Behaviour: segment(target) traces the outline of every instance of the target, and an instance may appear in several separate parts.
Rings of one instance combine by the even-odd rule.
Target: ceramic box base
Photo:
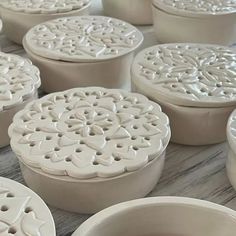
[[[1,11],[1,15],[3,22],[3,30],[6,36],[12,41],[18,44],[22,44],[22,41],[24,36],[27,32],[28,30],[34,26],[43,22],[62,17],[89,15],[89,6],[83,7],[85,8],[64,13],[50,14],[29,14],[21,12],[17,12],[2,8],[0,9]]]
[[[199,43],[227,45],[231,45],[235,43],[236,35],[236,14],[231,14],[219,16],[197,17],[187,17],[175,15],[170,14],[157,8],[158,7],[152,6],[153,14],[154,28],[156,35],[158,41],[162,43],[179,43],[183,42],[194,43]]]
[[[59,177],[43,174],[40,170],[31,168],[22,163],[21,164],[21,168],[24,179],[28,186],[42,197],[48,204],[61,209],[74,212],[83,213],[94,213],[114,204],[121,202],[146,196],[154,187],[157,183],[160,177],[163,168],[165,157],[165,152],[160,157],[156,158],[145,166],[145,167],[137,171],[124,174],[120,176],[108,179],[102,179],[80,180],[64,177]]]

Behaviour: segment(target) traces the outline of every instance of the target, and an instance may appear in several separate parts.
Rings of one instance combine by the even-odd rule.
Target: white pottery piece
[[[195,199],[179,197],[155,197],[130,201],[119,204],[106,209],[91,217],[78,228],[71,236],[117,236],[121,235],[132,236],[185,236],[189,235],[194,236],[202,235],[203,236],[234,236],[236,229],[236,212],[228,208],[209,202]]]
[[[103,6],[103,7],[105,14],[116,18],[121,19],[135,25],[151,25],[152,23],[152,10],[151,8],[152,4],[152,0],[118,0],[120,1],[114,0],[102,0]]]
[[[214,0],[203,1],[193,0],[186,1],[184,0],[177,1],[173,0],[153,0],[153,17],[155,33],[159,42],[166,43],[188,42],[191,43],[208,43],[226,45],[231,45],[236,42],[236,1]]]
[[[9,134],[11,138],[11,145],[21,164],[22,173],[27,184],[43,198],[49,204],[65,210],[83,213],[94,213],[108,206],[124,201],[142,197],[148,194],[156,184],[161,174],[163,167],[166,147],[170,138],[169,120],[165,114],[161,112],[160,106],[150,101],[142,95],[130,93],[120,90],[111,90],[93,87],[84,89],[74,89],[63,92],[51,94],[28,105],[14,117],[13,123],[9,129]]]
[[[120,20],[99,16],[85,16],[83,17],[77,17],[63,18],[41,24],[35,27],[28,32],[23,43],[25,49],[32,60],[39,68],[41,72],[42,84],[43,89],[47,92],[53,92],[78,87],[97,86],[111,88],[120,88],[130,82],[130,67],[132,62],[134,50],[138,48],[143,40],[142,33],[131,25]]]
[[[0,216],[0,222],[1,228],[0,234],[3,236],[11,235],[28,236],[32,235],[43,236],[56,236],[54,221],[50,211],[42,199],[31,190],[21,184],[14,181],[6,178],[0,177],[0,203],[1,207]]]
[[[227,162],[226,164],[227,174],[231,183],[235,190],[236,188],[236,132],[235,134],[236,126],[236,111],[234,111],[229,118],[227,128],[227,138],[229,146],[229,149]]]
[[[22,57],[10,54],[0,53],[0,147],[3,147],[9,145],[8,127],[12,122],[13,117],[19,110],[23,109],[26,104],[31,101],[37,97],[37,90],[40,85],[40,81],[39,70],[27,59],[22,58]]]
[[[46,21],[62,17],[77,16],[88,15],[90,6],[90,0],[50,0],[52,1],[44,0],[37,1],[33,0],[20,0],[22,1],[14,0],[0,0],[0,11],[1,15],[4,25],[4,32],[9,39],[18,44],[22,44],[22,40],[27,31],[34,26]]]
[[[236,107],[236,86],[235,82],[236,68],[236,53],[234,49],[215,45],[193,44],[163,44],[146,49],[139,53],[135,59],[132,68],[132,89],[147,96],[161,105],[165,113],[169,116],[171,122],[172,137],[172,141],[177,143],[191,145],[203,145],[223,142],[226,138],[226,126],[228,118],[231,113]]]

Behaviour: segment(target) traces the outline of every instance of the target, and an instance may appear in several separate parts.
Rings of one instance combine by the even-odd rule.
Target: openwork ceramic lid
[[[62,13],[70,11],[77,10],[81,9],[90,5],[90,0],[1,0],[0,2],[0,6],[7,9],[19,12],[23,12],[33,14],[49,14]]]
[[[20,104],[24,101],[33,96],[40,85],[41,84],[39,72],[38,68],[32,65],[31,61],[30,61],[19,56],[14,55],[10,54],[0,53],[0,111],[4,110],[9,109]]]
[[[230,106],[236,104],[236,54],[235,49],[215,45],[191,44],[163,44],[146,49],[138,54],[132,67],[133,81],[136,85],[152,97],[156,98],[157,100],[164,101],[174,104],[183,106],[210,107]]]
[[[83,89],[74,89],[63,92],[51,94],[39,100],[28,104],[25,109],[20,112],[14,117],[14,121],[9,130],[12,148],[17,155],[19,159],[29,166],[39,168],[44,172],[54,175],[69,176],[76,178],[110,177],[119,175],[123,173],[137,170],[142,167],[155,158],[158,158],[165,148],[170,138],[169,122],[167,116],[161,112],[160,106],[150,101],[144,96],[119,90],[111,90],[100,88],[87,88]]]
[[[0,235],[5,236],[11,235],[28,236],[56,236],[54,222],[51,214],[48,208],[44,202],[32,191],[26,187],[12,180],[1,177],[0,178]]]
[[[50,59],[74,62],[98,61],[115,58],[129,53],[133,51],[142,43],[143,39],[142,33],[133,26],[125,22],[119,20],[101,16],[81,16],[79,17],[71,17],[58,19],[37,25],[28,32],[25,38],[25,46],[34,53],[42,57],[45,57]]]
[[[198,15],[199,16],[223,15],[228,14],[236,13],[236,0],[153,0],[153,4],[157,7],[161,9],[170,13],[188,16],[193,17]]]

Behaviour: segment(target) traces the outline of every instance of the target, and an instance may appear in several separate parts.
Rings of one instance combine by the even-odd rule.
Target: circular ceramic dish
[[[150,101],[142,95],[130,93],[120,90],[111,90],[100,88],[88,88],[84,89],[74,89],[63,92],[51,94],[37,101],[31,103],[14,117],[13,123],[9,129],[9,134],[11,138],[11,145],[21,164],[22,172],[27,184],[34,190],[49,204],[65,210],[83,213],[93,213],[116,203],[145,196],[151,191],[156,184],[161,174],[164,162],[165,150],[170,138],[169,122],[167,116],[161,112],[160,106]]]
[[[137,30],[136,28],[129,24],[119,20],[100,16],[88,16],[86,17],[74,17],[58,19],[44,23],[35,27],[28,32],[24,40],[24,47],[32,61],[40,68],[43,88],[46,92],[54,92],[77,87],[98,86],[110,88],[120,88],[124,86],[129,82],[130,76],[130,68],[133,57],[134,50],[142,43],[143,39],[142,33]]]
[[[200,145],[211,144],[221,142],[226,139],[226,126],[228,118],[231,113],[236,107],[236,84],[235,80],[236,72],[236,52],[231,48],[214,45],[194,44],[163,44],[146,49],[139,53],[135,59],[132,68],[132,86],[134,90],[147,96],[161,105],[164,111],[169,117],[171,122],[172,138],[173,142],[190,145]]]
[[[174,0],[153,0],[153,16],[154,26],[158,41],[166,43],[186,42],[199,43],[211,43],[216,44],[231,45],[236,42],[236,0],[210,0],[206,1],[192,0],[187,1],[183,0],[176,1]]]
[[[9,39],[19,44],[22,44],[22,40],[27,31],[34,26],[43,22],[61,17],[75,16],[82,15],[86,15],[89,13],[90,1],[91,0],[30,0],[0,0],[0,11],[1,15],[4,25],[4,32]]]
[[[229,146],[228,158],[227,160],[226,167],[228,176],[231,183],[235,190],[236,188],[236,131],[236,109],[231,115],[228,121],[227,130],[227,138]]]
[[[118,18],[136,25],[151,25],[152,23],[152,12],[151,10],[152,0],[118,0],[120,1],[114,0],[102,0],[104,10],[105,14],[106,14],[113,17]]]
[[[174,197],[158,197],[154,198],[149,198],[130,201],[113,206],[98,213],[90,218],[77,229],[72,236],[116,236],[121,235],[132,236],[136,235],[141,236],[153,236],[151,235],[176,236],[188,235],[195,236],[201,235],[214,236],[220,236],[224,235],[231,236],[235,236],[236,226],[236,212],[230,209],[210,202],[188,198]]]
[[[31,61],[15,55],[10,54],[0,53],[0,138],[0,147],[5,147],[3,146],[9,145],[8,128],[12,121],[13,117],[15,113],[22,109],[27,103],[37,97],[37,90],[40,85],[40,80],[39,71],[36,67],[32,65]]]
[[[0,226],[0,235],[11,235],[28,236],[32,235],[43,236],[56,236],[54,221],[49,209],[39,196],[32,191],[26,187],[12,180],[6,178],[0,177]]]

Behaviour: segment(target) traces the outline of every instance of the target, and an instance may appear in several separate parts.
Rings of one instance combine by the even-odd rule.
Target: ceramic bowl
[[[21,184],[14,181],[6,178],[0,177],[0,191],[1,195],[0,202],[1,206],[0,217],[1,231],[1,235],[20,235],[25,236],[29,235],[52,236],[56,236],[54,221],[50,211],[46,205],[41,198],[32,191],[26,187]]]
[[[165,150],[170,138],[169,120],[161,110],[160,106],[150,101],[142,95],[130,93],[120,90],[112,90],[94,87],[85,89],[79,88],[52,94],[45,97],[28,105],[14,117],[13,123],[9,129],[9,134],[11,138],[11,146],[21,164],[22,173],[28,186],[38,193],[45,201],[51,205],[65,210],[83,213],[94,213],[108,206],[124,201],[142,197],[148,194],[156,184],[161,174],[165,158]]]
[[[131,25],[120,20],[99,16],[89,16],[85,17],[74,17],[58,19],[44,23],[35,27],[28,32],[24,40],[24,47],[32,61],[40,68],[42,80],[42,87],[47,92],[54,92],[77,87],[98,86],[110,88],[121,88],[130,83],[130,68],[133,58],[133,53],[143,41],[143,37],[141,32]]]
[[[236,228],[236,212],[228,208],[209,202],[195,199],[176,197],[156,197],[136,200],[119,204],[104,210],[93,216],[80,226],[71,236],[117,236],[122,235],[133,236],[152,236],[156,235],[165,236],[187,236],[185,235],[197,236],[201,235],[208,236],[234,236]]]
[[[169,0],[153,0],[153,17],[155,33],[159,42],[166,43],[179,43],[183,42],[196,43],[205,43],[225,45],[233,45],[236,41],[236,1],[226,1],[222,0],[218,1],[201,1],[195,0],[189,1],[179,0],[181,1]]]
[[[25,105],[29,102],[33,100],[37,97],[37,90],[40,85],[40,80],[39,71],[36,67],[32,65],[31,61],[15,55],[10,54],[0,53],[0,122],[0,147],[3,147],[9,145],[8,127],[12,122],[13,117],[19,110],[23,109]]]
[[[236,53],[234,49],[215,45],[195,44],[163,44],[146,49],[139,53],[135,59],[132,68],[132,89],[147,96],[161,105],[164,112],[169,115],[172,133],[172,142],[189,145],[204,145],[222,142],[226,139],[226,127],[228,118],[232,111],[236,108],[235,70],[235,59]]]
[[[50,1],[50,3],[46,0],[39,1],[29,0],[17,1],[19,0],[0,0],[0,11],[1,15],[4,25],[4,32],[9,39],[18,44],[22,44],[22,40],[27,31],[36,25],[46,21],[62,17],[89,15],[90,0],[56,0]]]
[[[152,0],[118,0],[120,1],[114,0],[102,0],[104,10],[105,14],[116,18],[121,19],[135,25],[151,25],[152,23],[152,13],[151,8],[152,4]]]

